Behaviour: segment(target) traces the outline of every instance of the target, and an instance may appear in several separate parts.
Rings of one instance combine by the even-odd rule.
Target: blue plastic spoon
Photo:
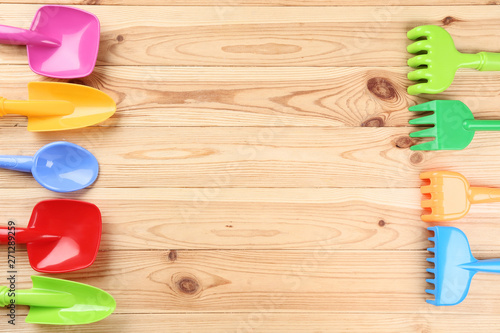
[[[43,187],[56,192],[69,192],[79,190],[91,185],[96,179],[99,171],[99,167],[97,159],[87,150],[75,144],[62,141],[58,141],[49,144],[41,148],[33,157],[27,156],[0,155],[0,168],[32,173],[34,177]]]

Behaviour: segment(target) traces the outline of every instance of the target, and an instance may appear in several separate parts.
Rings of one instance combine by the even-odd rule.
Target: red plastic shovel
[[[100,243],[102,222],[100,210],[93,204],[81,201],[61,199],[41,201],[34,208],[27,228],[15,227],[15,235],[12,228],[0,227],[0,244],[15,240],[15,244],[26,243],[29,260],[33,269],[39,272],[48,273],[60,273],[78,270],[90,266],[95,260]]]

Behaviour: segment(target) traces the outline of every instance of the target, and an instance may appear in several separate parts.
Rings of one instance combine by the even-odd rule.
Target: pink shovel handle
[[[0,25],[0,43],[4,44],[17,45],[36,45],[41,46],[56,47],[60,46],[60,42],[52,38],[47,37],[37,32],[9,26]]]
[[[14,230],[10,230],[6,227],[0,227],[0,244],[6,244],[10,241],[15,240],[15,244],[20,244],[29,243],[35,241],[47,240],[48,241],[52,240],[56,240],[60,238],[60,236],[43,234],[32,229],[16,227]],[[11,239],[8,237],[11,236]]]

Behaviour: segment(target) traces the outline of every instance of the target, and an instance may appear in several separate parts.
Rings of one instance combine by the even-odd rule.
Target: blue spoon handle
[[[0,155],[0,168],[8,169],[13,170],[25,172],[31,172],[33,164],[33,157],[29,156],[2,155]]]
[[[465,268],[466,269],[475,271],[480,272],[496,273],[500,273],[500,259],[489,259],[485,260],[479,260],[469,263],[460,265],[461,268]]]

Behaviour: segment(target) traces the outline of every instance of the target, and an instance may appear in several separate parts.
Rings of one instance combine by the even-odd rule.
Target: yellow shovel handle
[[[71,102],[59,100],[50,101],[52,100],[38,100],[20,101],[10,100],[0,97],[0,116],[8,114],[17,114],[27,116],[36,116],[40,117],[47,116],[63,116],[71,114],[74,112],[74,106]]]

